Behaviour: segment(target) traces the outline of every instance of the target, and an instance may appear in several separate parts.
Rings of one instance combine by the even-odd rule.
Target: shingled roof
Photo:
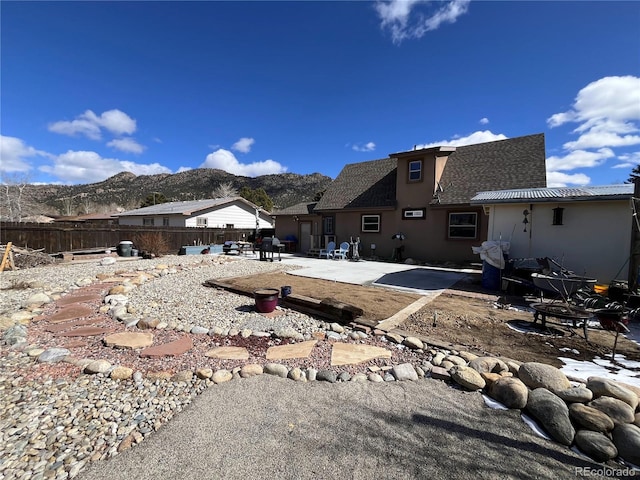
[[[546,187],[546,175],[544,133],[472,145],[459,147],[449,156],[440,181],[443,191],[438,193],[439,203],[443,205],[452,204],[468,204],[477,193],[483,191]]]
[[[375,160],[346,165],[335,180],[329,185],[325,193],[316,206],[314,210],[334,210],[348,208],[373,208],[394,207],[396,202],[396,176],[397,162],[395,158],[388,158],[379,160]]]
[[[303,215],[312,214],[316,205],[316,202],[302,202],[277,211],[273,213],[273,216],[284,215]]]

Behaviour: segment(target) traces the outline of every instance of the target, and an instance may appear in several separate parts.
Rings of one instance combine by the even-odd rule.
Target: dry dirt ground
[[[496,308],[496,303],[526,304],[521,297],[511,297],[497,302],[493,299],[471,297],[468,292],[481,292],[480,286],[465,281],[461,281],[398,325],[398,329],[413,333],[434,344],[467,349],[475,353],[497,355],[525,362],[536,361],[562,366],[559,356],[581,360],[590,360],[597,356],[602,357],[611,353],[615,336],[613,332],[590,328],[588,332],[589,342],[585,340],[582,328],[573,328],[555,319],[547,319],[547,328],[534,327],[533,334],[522,333],[509,327],[508,322],[516,322],[525,327],[531,327],[534,313],[508,308]],[[417,300],[421,296],[380,287],[360,286],[303,277],[279,272],[223,280],[236,286],[253,290],[267,286],[275,288],[290,284],[293,293],[320,299],[331,298],[360,307],[364,310],[364,318],[371,320],[384,320]],[[616,355],[623,355],[629,360],[640,361],[640,348],[637,343],[628,340],[621,335],[618,340]]]

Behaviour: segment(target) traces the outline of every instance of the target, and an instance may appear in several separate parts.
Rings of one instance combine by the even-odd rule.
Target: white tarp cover
[[[480,247],[472,247],[473,253],[480,254],[480,259],[501,270],[505,268],[504,254],[509,254],[510,244],[511,243],[502,241],[484,241]]]

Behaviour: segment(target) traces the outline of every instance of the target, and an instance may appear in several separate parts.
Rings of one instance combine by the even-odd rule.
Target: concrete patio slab
[[[472,269],[450,269],[363,260],[357,261],[320,259],[289,254],[282,254],[282,262],[303,267],[297,270],[288,271],[289,274],[338,282],[361,285],[370,285],[398,289],[412,293],[424,295],[437,295],[468,275],[481,273]]]

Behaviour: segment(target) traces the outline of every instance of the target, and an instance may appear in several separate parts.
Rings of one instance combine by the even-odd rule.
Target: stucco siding
[[[597,278],[599,283],[607,283],[614,279],[626,279],[628,275],[628,260],[630,253],[632,219],[629,200],[600,202],[593,201],[528,204],[492,205],[487,239],[511,241],[510,258],[550,257],[562,264],[564,267],[577,273]],[[559,206],[564,208],[562,225],[553,225],[553,209]],[[523,222],[525,209],[530,211],[526,231]]]

